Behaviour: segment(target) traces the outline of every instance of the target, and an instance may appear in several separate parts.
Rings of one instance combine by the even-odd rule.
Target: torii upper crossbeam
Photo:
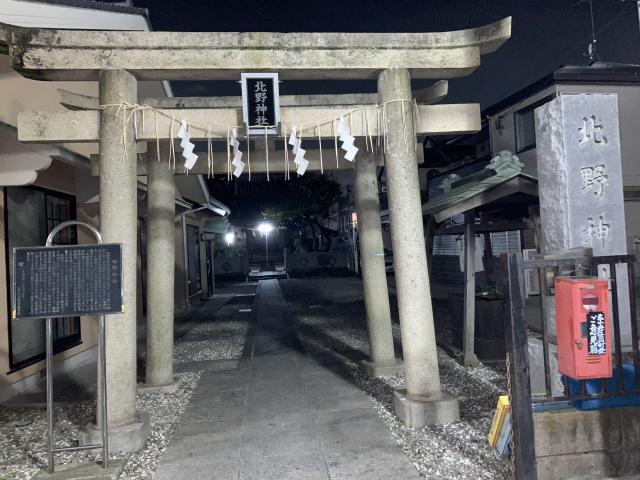
[[[0,42],[5,38],[13,68],[28,78],[47,80],[97,80],[100,71],[106,69],[125,69],[139,80],[236,80],[240,71],[278,71],[283,80],[298,79],[376,79],[379,72],[389,68],[407,68],[413,78],[440,79],[467,75],[480,65],[480,56],[494,51],[511,36],[511,17],[481,27],[458,31],[425,33],[304,33],[238,32],[153,32],[52,30],[0,25]]]

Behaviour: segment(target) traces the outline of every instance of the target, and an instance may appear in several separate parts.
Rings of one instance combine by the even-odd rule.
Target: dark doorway
[[[213,295],[214,289],[213,261],[212,252],[212,240],[205,240],[206,259],[206,263],[207,285],[207,295],[209,296]]]

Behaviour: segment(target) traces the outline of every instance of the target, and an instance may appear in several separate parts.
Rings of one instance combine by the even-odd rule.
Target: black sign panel
[[[68,317],[84,315],[118,313],[123,312],[122,297],[122,246],[118,244],[103,244],[99,245],[85,245],[19,248],[14,249],[14,274],[12,318],[20,318]]]
[[[266,133],[275,133],[279,120],[279,93],[278,78],[277,74],[242,74],[242,81],[243,105],[243,118],[249,129],[250,134],[265,134],[265,127],[272,127],[266,130]]]
[[[587,328],[588,350],[588,355],[602,355],[606,354],[606,322],[604,312],[589,312],[587,315]]]

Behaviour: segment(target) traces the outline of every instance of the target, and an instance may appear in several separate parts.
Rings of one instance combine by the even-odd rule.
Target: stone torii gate
[[[151,141],[148,145],[148,154],[138,160],[138,175],[148,175],[149,229],[157,233],[148,239],[147,250],[151,279],[148,283],[146,384],[143,388],[155,391],[169,391],[177,385],[172,382],[172,337],[165,333],[173,330],[173,307],[167,294],[172,288],[173,277],[167,274],[173,267],[174,236],[157,234],[159,229],[170,229],[172,214],[173,174],[185,174],[184,170],[169,172],[156,161],[156,145]],[[361,152],[355,166],[355,195],[359,226],[363,273],[364,299],[367,315],[370,344],[370,361],[363,362],[364,369],[372,376],[395,374],[402,371],[402,363],[395,358],[388,293],[384,260],[379,254],[383,249],[379,207],[376,165],[385,165],[382,151],[373,152],[373,145]],[[480,129],[477,103],[445,106],[427,114],[432,122],[419,122],[417,132],[422,135],[476,131]],[[181,117],[190,116],[189,109],[209,109],[206,115],[216,118],[221,109],[240,109],[242,104],[242,97],[172,97],[168,98],[145,98],[141,103],[150,107],[181,110]],[[280,97],[280,104],[285,107],[302,106],[329,107],[334,105],[364,108],[361,104],[375,104],[378,94],[344,94],[340,95],[300,95]],[[269,163],[266,158],[263,137],[251,141],[256,147],[250,155],[252,173],[283,172],[286,168],[282,152],[273,152]],[[46,130],[60,121],[86,123],[76,118],[63,119],[47,116],[26,114],[21,116],[23,123],[21,129],[25,137]],[[99,99],[59,89],[60,104],[72,110],[99,111]],[[442,100],[448,92],[448,83],[445,79],[423,89],[412,92],[419,108]],[[306,148],[310,171],[348,169],[354,168],[353,162],[343,161],[335,164],[332,157],[321,167],[319,148]],[[216,155],[208,166],[206,155],[200,154],[199,162],[188,173],[206,175],[225,173],[227,167],[224,155]],[[166,160],[169,139],[159,134],[162,139],[160,157]],[[92,175],[99,175],[99,157],[91,155]],[[418,163],[422,163],[423,148],[420,143],[416,149]],[[334,111],[323,107],[322,112],[329,115]],[[81,135],[73,140],[86,141]],[[87,118],[92,125],[97,118]],[[308,117],[307,109],[301,111]],[[315,144],[315,138],[308,143]]]
[[[107,353],[110,431],[112,437],[127,437],[120,448],[134,448],[140,445],[131,439],[145,430],[135,410],[136,377],[135,373],[136,195],[137,156],[136,141],[154,144],[157,137],[170,141],[169,119],[159,115],[157,134],[154,120],[139,124],[135,136],[133,123],[124,125],[117,106],[124,101],[137,104],[137,80],[236,80],[243,71],[277,71],[282,79],[377,79],[379,104],[385,104],[385,162],[407,391],[395,393],[395,411],[408,426],[451,422],[458,419],[458,399],[441,390],[427,266],[415,146],[416,135],[474,131],[479,129],[479,109],[477,105],[418,105],[420,122],[404,121],[415,113],[410,79],[441,79],[467,75],[480,65],[480,55],[492,52],[510,37],[511,18],[481,28],[437,33],[203,33],[82,31],[33,29],[5,26],[11,66],[25,77],[41,80],[98,80],[100,111],[74,111],[51,114],[22,114],[18,122],[19,140],[29,142],[99,142],[100,218],[104,241],[123,243],[126,313],[111,318],[107,328]],[[357,201],[371,232],[371,242],[363,238],[363,262],[372,267],[363,273],[374,283],[384,273],[378,261],[380,228],[376,202],[371,203],[375,177],[375,162],[356,157],[356,191],[364,192]],[[282,122],[291,125],[339,115],[346,109],[335,106],[316,107],[282,107]],[[241,124],[239,109],[231,107],[189,109],[188,118],[202,122]],[[373,133],[356,114],[351,121],[351,134],[359,138]],[[373,360],[376,364],[375,345],[389,345],[389,337],[375,342],[369,317]],[[156,170],[148,160],[149,190],[160,189],[153,180]],[[368,316],[373,317],[371,295],[380,295],[378,290],[366,294]],[[396,363],[387,346],[380,365]],[[170,117],[181,118],[181,109],[162,109]],[[333,139],[333,133],[318,127],[318,136]],[[208,138],[194,129],[191,138]],[[377,215],[363,213],[368,208]]]

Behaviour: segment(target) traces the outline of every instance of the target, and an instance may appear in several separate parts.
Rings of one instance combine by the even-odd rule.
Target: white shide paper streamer
[[[193,152],[195,146],[190,140],[190,135],[188,132],[187,120],[181,120],[181,126],[177,134],[177,135],[181,140],[180,145],[182,149],[182,156],[184,157],[185,161],[184,165],[185,169],[190,170],[192,169],[198,159],[198,155]]]
[[[355,138],[351,135],[344,121],[343,117],[340,117],[337,129],[337,133],[340,135],[339,139],[342,143],[341,147],[346,153],[344,158],[349,161],[354,161],[355,156],[359,149],[356,147],[354,145]]]
[[[243,153],[239,149],[239,142],[237,138],[237,129],[232,127],[231,131],[230,144],[233,149],[233,159],[232,164],[235,168],[233,174],[236,178],[240,177],[244,169],[245,164],[241,160]]]
[[[309,163],[304,157],[306,151],[301,148],[301,140],[297,136],[297,132],[295,127],[293,127],[288,143],[293,146],[292,151],[295,156],[294,162],[297,166],[297,174],[303,176],[309,164]]]

